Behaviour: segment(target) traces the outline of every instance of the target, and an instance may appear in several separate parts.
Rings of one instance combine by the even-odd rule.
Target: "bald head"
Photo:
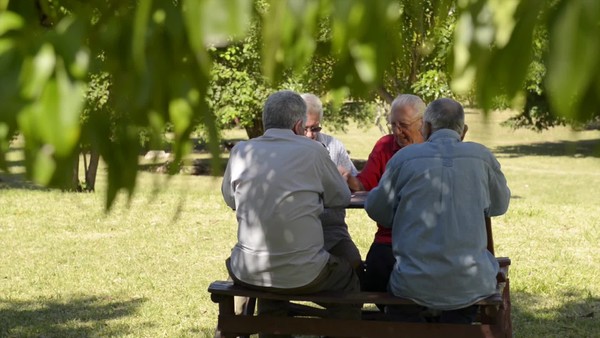
[[[424,122],[431,125],[431,133],[441,129],[450,129],[455,131],[460,135],[464,135],[464,111],[462,105],[456,101],[448,98],[442,98],[431,102],[427,107],[424,116]]]

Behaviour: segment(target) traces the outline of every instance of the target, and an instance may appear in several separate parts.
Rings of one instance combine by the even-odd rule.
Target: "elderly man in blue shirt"
[[[487,250],[487,240],[485,217],[503,215],[509,206],[510,192],[499,163],[491,152],[482,145],[471,142],[462,142],[468,128],[464,123],[464,111],[462,106],[454,100],[444,98],[433,101],[427,108],[423,118],[422,134],[426,142],[409,146],[396,153],[389,162],[378,186],[369,193],[365,205],[368,215],[381,225],[392,228],[392,245],[396,263],[390,277],[388,288],[396,296],[411,299],[420,305],[411,308],[391,307],[386,310],[403,321],[424,321],[423,313],[430,310],[440,313],[440,322],[453,323],[468,323],[473,321],[477,310],[475,303],[495,293],[498,264],[492,253]]]

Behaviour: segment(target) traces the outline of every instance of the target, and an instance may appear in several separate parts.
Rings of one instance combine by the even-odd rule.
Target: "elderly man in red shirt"
[[[426,107],[422,99],[417,96],[408,94],[401,94],[392,102],[389,117],[389,123],[392,133],[384,136],[377,141],[362,171],[355,177],[347,173],[342,173],[347,179],[350,189],[354,191],[369,191],[377,186],[389,159],[398,151],[407,145],[424,142],[420,132],[422,117]],[[395,262],[391,244],[391,229],[379,225],[373,242],[366,257],[366,267],[365,276],[362,287],[363,291],[373,291],[386,292],[389,278]]]

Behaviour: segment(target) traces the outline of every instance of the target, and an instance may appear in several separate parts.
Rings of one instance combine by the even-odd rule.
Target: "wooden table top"
[[[363,191],[352,192],[350,204],[345,208],[356,209],[360,209],[364,208],[364,204],[368,193],[369,192]]]

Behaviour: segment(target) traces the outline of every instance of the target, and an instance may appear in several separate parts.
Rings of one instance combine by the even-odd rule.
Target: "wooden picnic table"
[[[511,308],[509,278],[498,282],[498,293],[476,303],[479,307],[478,317],[475,324],[407,323],[394,321],[384,313],[369,307],[363,307],[360,319],[341,319],[329,318],[326,312],[314,304],[330,303],[341,304],[360,304],[415,305],[411,300],[396,297],[386,292],[359,292],[355,293],[321,292],[315,294],[301,295],[278,294],[250,289],[234,284],[230,281],[214,281],[208,289],[214,302],[219,304],[219,311],[216,338],[248,337],[256,333],[264,333],[341,336],[371,338],[400,338],[404,337],[419,338],[433,337],[476,338],[512,338]],[[256,299],[266,299],[290,301],[288,309],[289,317],[277,317],[254,313],[254,306]],[[234,313],[234,296],[249,297],[253,305],[241,314]],[[504,276],[508,276],[509,259],[501,256],[498,261]]]
[[[350,204],[345,208],[352,209],[363,209],[368,192],[366,191],[356,191],[358,192],[353,192],[351,195],[351,199]]]
[[[356,336],[373,338],[426,337],[442,336],[447,337],[512,338],[511,304],[508,271],[510,259],[506,257],[497,257],[500,268],[497,293],[477,303],[480,307],[476,325],[441,324],[437,323],[407,323],[391,321],[384,313],[363,308],[361,319],[355,320],[343,320],[327,318],[322,310],[306,304],[332,303],[345,304],[415,304],[411,301],[393,296],[388,293],[361,292],[349,294],[342,294],[334,292],[324,292],[308,295],[284,295],[248,289],[234,284],[230,281],[214,281],[208,289],[214,302],[219,304],[218,329],[214,337],[228,338],[233,337],[249,337],[249,333],[303,334]],[[273,317],[254,313],[255,301],[259,298],[290,301],[289,317]],[[368,192],[361,191],[352,193],[350,204],[345,208],[352,209],[363,209]],[[250,297],[249,305],[242,314],[234,314],[234,296]],[[491,221],[490,217],[485,217],[488,250],[494,255]],[[293,303],[300,300],[301,304]]]

